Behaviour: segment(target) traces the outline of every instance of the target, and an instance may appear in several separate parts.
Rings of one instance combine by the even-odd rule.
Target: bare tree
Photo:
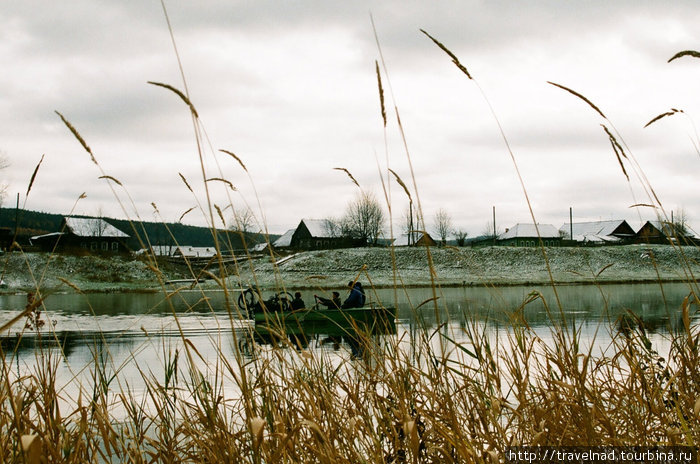
[[[401,232],[408,236],[408,244],[410,245],[414,244],[416,237],[416,230],[418,226],[418,221],[413,210],[412,202],[406,209],[403,215],[402,214]]]
[[[678,237],[682,237],[688,235],[688,217],[686,212],[684,208],[680,208],[674,216],[673,214],[672,227],[672,233]]]
[[[256,221],[254,215],[250,208],[242,208],[240,209],[234,209],[232,220],[229,229],[244,234],[250,233]]]
[[[9,157],[4,151],[0,151],[0,170],[3,170],[10,166]],[[7,194],[8,187],[7,183],[3,182],[0,185],[0,207],[4,202],[5,198]]]
[[[362,241],[368,244],[376,245],[379,237],[384,227],[385,220],[385,216],[384,212],[375,196],[371,193],[361,192],[355,200],[351,201],[348,205],[344,216],[341,222],[342,226],[343,235],[351,237]]]
[[[97,210],[95,220],[91,223],[90,228],[91,228],[90,232],[93,237],[101,237],[103,236],[107,226],[107,224],[104,220],[104,215],[103,210],[100,205]]]
[[[415,221],[412,215],[412,210],[407,206],[406,209],[401,217],[401,233],[406,234],[412,231],[415,227]]]
[[[499,234],[498,230],[494,230],[494,225],[492,221],[488,221],[484,227],[484,230],[483,230],[481,235],[495,239],[498,235]]]
[[[452,229],[452,221],[451,217],[445,209],[441,208],[436,212],[434,219],[434,228],[443,245],[446,245],[447,237]]]
[[[342,221],[339,219],[330,217],[325,219],[324,220],[324,228],[329,237],[342,237]]]
[[[453,231],[454,235],[455,235],[458,246],[464,246],[467,235],[468,237],[468,232],[467,232],[460,228]]]

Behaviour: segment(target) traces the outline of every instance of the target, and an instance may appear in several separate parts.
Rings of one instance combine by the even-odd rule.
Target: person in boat
[[[341,306],[341,302],[340,295],[337,291],[333,291],[331,299],[320,297],[317,295],[313,295],[319,304],[324,305],[328,309],[339,309]]]
[[[356,282],[350,281],[347,286],[350,287],[350,293],[340,308],[346,309],[347,308],[359,308],[364,306],[366,299],[365,293],[363,288],[360,282]]]
[[[295,292],[294,297],[294,298],[291,302],[291,306],[292,310],[302,309],[306,307],[300,292]]]

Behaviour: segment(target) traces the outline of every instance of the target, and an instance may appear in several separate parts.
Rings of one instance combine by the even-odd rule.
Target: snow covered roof
[[[334,238],[335,236],[331,231],[328,225],[328,220],[324,219],[302,219],[300,223],[304,223],[306,227],[309,231],[312,237],[319,238]]]
[[[280,237],[272,243],[273,247],[280,248],[287,247],[291,246],[292,237],[296,229],[289,229]]]
[[[176,251],[172,254],[175,256],[192,257],[213,257],[218,254],[215,247],[204,247],[182,246],[178,246]]]
[[[154,245],[150,247],[151,252],[156,256],[171,256],[177,248],[173,245]],[[137,255],[147,254],[148,250],[146,249],[141,249],[134,253]]]
[[[616,233],[617,229],[623,226],[630,230],[632,230],[625,220],[609,220],[605,221],[600,221],[573,223],[573,239],[579,241],[618,241],[623,235],[634,235],[632,234],[624,234]],[[569,239],[570,231],[570,224],[566,222],[559,230],[563,232],[565,237]]]
[[[508,229],[503,233],[498,236],[498,240],[503,240],[515,238],[527,238],[538,237],[537,229],[539,229],[539,238],[559,238],[560,236],[559,232],[552,224],[538,224],[536,229],[535,224],[522,224],[520,223]]]
[[[86,218],[64,217],[66,228],[74,235],[82,237],[117,237],[128,238],[128,235],[107,222],[103,219],[99,218]]]
[[[255,252],[262,252],[266,250],[268,246],[268,244],[267,242],[263,242],[261,243],[255,244],[254,246],[250,248],[250,251]]]
[[[413,232],[412,241],[413,242],[409,243],[409,234],[402,234],[393,241],[393,246],[406,246],[413,245],[419,242],[425,235],[423,232],[419,232],[415,231],[417,232]],[[432,240],[429,235],[427,236]]]
[[[660,232],[667,235],[672,235],[672,225],[667,222],[658,221],[650,220],[640,227],[640,231],[647,223],[652,226]]]
[[[30,240],[34,240],[47,238],[50,237],[56,237],[61,236],[65,234],[64,232],[53,232],[51,233],[44,234],[40,235],[32,236],[31,235]]]

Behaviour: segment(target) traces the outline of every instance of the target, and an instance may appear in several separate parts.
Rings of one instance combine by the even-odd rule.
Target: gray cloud
[[[646,121],[671,107],[681,107],[691,116],[698,111],[695,92],[699,61],[688,58],[665,63],[678,50],[698,47],[700,8],[695,2],[507,2],[503,1],[431,2],[204,2],[166,2],[190,92],[206,131],[202,144],[207,169],[219,176],[215,154],[224,175],[239,188],[232,200],[258,204],[247,177],[231,159],[217,154],[218,148],[230,149],[243,158],[253,176],[268,222],[280,233],[303,217],[338,216],[357,189],[331,168],[348,167],[364,187],[382,196],[376,162],[385,167],[384,135],[380,119],[374,61],[379,56],[368,16],[372,13],[390,76],[383,75],[389,119],[387,146],[391,166],[409,183],[411,176],[388,89],[393,88],[427,219],[443,206],[473,235],[482,229],[495,205],[502,224],[530,221],[516,172],[489,106],[493,107],[512,149],[539,219],[561,225],[571,205],[582,218],[635,217],[630,187],[639,201],[647,201],[634,175],[629,187],[600,126],[604,121],[581,100],[546,83],[550,79],[583,93],[604,111],[669,208],[685,207],[692,222],[700,213],[693,175],[700,161],[687,137],[698,139],[687,117],[672,117],[643,130]],[[150,202],[155,201],[166,220],[175,220],[196,201],[178,178],[180,171],[191,180],[201,198],[201,177],[192,123],[186,105],[172,92],[145,84],[150,79],[184,89],[160,3],[75,1],[69,5],[29,1],[6,4],[0,24],[0,55],[5,71],[0,77],[0,120],[2,147],[13,163],[6,173],[12,192],[22,192],[41,153],[48,154],[28,207],[66,214],[82,191],[89,193],[78,205],[87,214],[102,207],[106,214],[124,215],[96,168],[53,111],[64,113],[93,148],[104,170],[123,182],[145,218],[153,217]],[[418,28],[424,28],[450,48],[478,79],[478,86],[464,76]],[[395,183],[391,188],[400,216],[405,200]],[[216,204],[228,203],[226,193],[216,188]],[[201,214],[191,214],[184,220],[203,224]]]

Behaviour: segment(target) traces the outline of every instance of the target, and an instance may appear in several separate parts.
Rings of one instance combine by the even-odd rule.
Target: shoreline
[[[595,286],[620,285],[640,285],[689,283],[687,279],[641,280],[618,280],[554,282],[554,287]],[[437,286],[443,288],[484,288],[488,287],[497,288],[522,287],[551,287],[553,282],[533,281],[523,282],[475,283],[462,284],[453,282],[437,282]],[[114,293],[133,294],[156,294],[161,292],[162,288],[152,287],[111,287],[109,288],[96,288],[81,290],[80,294],[110,294]],[[179,292],[201,291],[212,292],[225,292],[218,286],[200,286],[185,288],[181,287],[174,289]],[[27,289],[0,289],[0,296],[14,296],[25,295],[31,290]],[[292,286],[286,285],[285,288],[302,291],[311,291],[319,289],[319,286],[299,285]],[[63,289],[51,288],[48,293],[64,295],[79,293],[70,288]],[[405,284],[398,287],[407,289],[430,288],[430,284]],[[347,290],[346,286],[336,285],[338,286],[323,286],[323,290]],[[371,288],[382,289],[392,289],[392,285],[385,284],[381,285],[375,285]],[[261,290],[270,291],[274,290],[276,286],[266,285],[260,286]],[[245,288],[227,288],[227,292],[236,292],[245,290]],[[691,283],[700,283],[700,279],[697,279]]]
[[[682,251],[668,245],[623,245],[591,248],[545,248],[547,262],[540,248],[493,247],[475,248],[431,248],[435,285],[447,288],[466,287],[562,286],[575,285],[697,283],[700,279],[700,249],[685,246]],[[255,281],[262,290],[272,290],[281,287],[302,290],[330,290],[345,289],[348,281],[357,278],[367,286],[378,288],[394,288],[394,268],[398,286],[406,288],[430,287],[432,281],[425,248],[395,248],[393,255],[388,248],[355,248],[303,252],[288,256],[277,266],[268,256],[254,259],[239,268],[239,274],[224,278],[228,291],[246,288]],[[186,265],[161,262],[157,271],[141,260],[124,256],[96,256],[50,255],[46,253],[12,253],[3,256],[5,264],[2,275],[5,286],[0,289],[2,295],[25,294],[39,287],[46,293],[156,293],[165,288],[168,292],[182,291],[190,288],[209,291],[222,290],[217,279],[200,280],[193,287],[187,284],[195,279]],[[32,276],[41,276],[40,284],[36,284]]]

